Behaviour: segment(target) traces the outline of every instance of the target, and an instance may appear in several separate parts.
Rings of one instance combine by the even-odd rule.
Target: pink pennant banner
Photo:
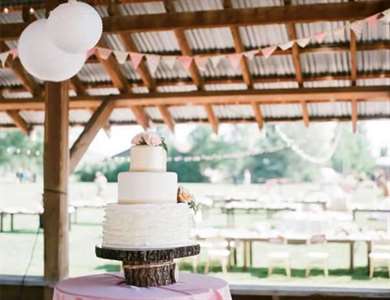
[[[191,65],[192,65],[193,59],[191,56],[181,56],[177,59],[187,71],[190,69]]]
[[[206,66],[208,62],[208,58],[203,56],[195,56],[195,62],[199,70],[203,71],[206,70]]]
[[[376,26],[378,23],[379,19],[378,19],[380,14],[378,14],[380,13],[376,14],[365,19],[368,25],[372,26]]]
[[[326,35],[326,32],[319,32],[315,34],[314,33],[314,38],[318,43],[322,43],[323,42]]]
[[[9,55],[10,55],[10,51],[5,51],[7,52],[0,53],[0,65],[3,67],[5,67],[5,65]]]
[[[113,51],[115,57],[119,64],[124,64],[126,61],[128,57],[128,53],[123,51],[119,51],[115,50],[116,51]]]
[[[168,68],[172,70],[174,68],[177,58],[176,56],[163,56],[161,60],[168,66]]]
[[[290,41],[282,44],[279,44],[279,48],[284,51],[289,49],[294,45],[294,41]]]
[[[234,69],[238,69],[239,68],[242,56],[242,53],[235,53],[237,54],[233,54],[227,55],[227,57],[231,64]]]
[[[311,38],[310,40],[310,37],[306,37],[308,38],[303,38],[296,41],[296,42],[301,48],[305,48],[310,42]]]
[[[265,58],[269,58],[273,53],[276,49],[278,47],[274,46],[269,46],[271,47],[262,48],[261,51],[263,55]]]
[[[363,30],[364,24],[365,26],[364,21],[363,21],[359,20],[361,21],[356,21],[352,23],[351,24],[351,30],[358,36],[360,36]]]
[[[132,66],[133,66],[134,70],[137,70],[139,66],[142,61],[144,55],[136,52],[130,52],[129,54]]]
[[[259,50],[257,49],[255,50],[248,51],[243,53],[243,55],[249,59],[250,60],[252,60],[255,56],[256,55],[259,53]]]
[[[100,58],[106,60],[107,60],[112,53],[113,51],[110,49],[97,47],[96,50],[96,55]]]
[[[11,56],[12,54],[12,59],[16,59],[18,56],[18,52],[17,48],[14,48],[10,50]]]
[[[161,57],[158,55],[146,55],[146,60],[151,73],[153,75],[156,71],[159,65]]]
[[[87,51],[87,59],[92,56],[96,54],[96,48],[95,47],[90,49]]]
[[[215,69],[216,68],[217,68],[220,63],[224,57],[223,55],[218,55],[210,57],[211,62]]]

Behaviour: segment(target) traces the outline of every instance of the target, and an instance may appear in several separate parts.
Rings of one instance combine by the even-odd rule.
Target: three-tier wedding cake
[[[166,171],[167,159],[166,147],[164,141],[156,133],[141,133],[133,138],[132,142],[133,146],[130,150],[130,171],[118,174],[118,203],[107,205],[105,213],[105,219],[103,225],[103,247],[117,249],[131,249],[175,247],[189,245],[191,244],[190,237],[191,211],[187,203],[177,203],[178,187],[177,173]]]

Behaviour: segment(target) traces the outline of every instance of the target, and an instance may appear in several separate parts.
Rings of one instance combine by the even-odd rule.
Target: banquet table
[[[178,282],[174,284],[160,287],[140,288],[133,286],[129,286],[125,284],[123,275],[119,273],[107,273],[103,274],[93,275],[68,279],[62,281],[57,284],[54,291],[53,300],[148,300],[206,300],[232,300],[227,282],[221,279],[198,274],[180,273]]]

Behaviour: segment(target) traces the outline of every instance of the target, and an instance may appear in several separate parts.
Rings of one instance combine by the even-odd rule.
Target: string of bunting
[[[119,64],[123,64],[129,60],[132,67],[137,71],[144,58],[152,75],[155,73],[160,63],[164,63],[168,68],[173,69],[178,62],[182,67],[188,71],[194,62],[202,72],[206,69],[207,64],[211,63],[213,67],[217,67],[223,59],[227,59],[234,69],[239,69],[241,57],[245,57],[251,60],[257,55],[261,55],[268,59],[278,49],[285,51],[291,48],[296,44],[301,48],[305,48],[310,42],[314,41],[320,44],[324,42],[325,38],[330,34],[344,36],[345,32],[351,30],[359,37],[366,26],[372,27],[377,26],[379,20],[383,20],[387,22],[390,20],[390,8],[384,11],[368,17],[364,19],[352,22],[348,22],[346,25],[331,31],[318,32],[310,36],[294,40],[290,40],[286,42],[239,53],[229,54],[203,55],[187,56],[183,55],[179,56],[173,55],[160,55],[136,52],[131,52],[108,49],[110,48],[94,47],[87,52],[87,57],[94,55],[106,61],[112,54]],[[14,60],[17,56],[17,49],[12,49],[8,51],[0,53],[0,67],[4,66],[9,56]]]

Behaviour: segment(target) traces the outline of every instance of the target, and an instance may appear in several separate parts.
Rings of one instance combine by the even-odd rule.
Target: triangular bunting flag
[[[375,15],[369,17],[365,19],[368,25],[371,26],[376,26],[378,22],[378,20],[379,14],[375,14]]]
[[[126,61],[128,57],[128,53],[123,51],[114,50],[113,52],[115,57],[119,64],[124,64]]]
[[[218,55],[214,56],[211,56],[210,59],[214,68],[217,68],[222,59],[224,58],[223,55]]]
[[[130,52],[129,54],[131,61],[132,67],[133,65],[134,70],[137,70],[143,58],[143,54],[138,53],[134,52]]]
[[[310,37],[306,37],[308,38],[303,38],[296,41],[296,42],[301,48],[305,48],[309,43],[310,41]]]
[[[269,58],[273,53],[276,50],[277,46],[269,46],[271,47],[262,48],[261,51],[263,55],[265,58]]]
[[[233,54],[227,55],[227,57],[231,64],[233,68],[233,69],[237,70],[240,66],[241,59],[242,57],[242,53],[235,53],[237,54]]]
[[[10,51],[5,51],[7,52],[0,53],[0,63],[2,67],[5,67],[5,64],[8,57],[10,53]]]
[[[106,60],[108,59],[112,52],[112,50],[107,48],[103,48],[97,47],[96,49],[96,53],[99,58]]]
[[[249,59],[250,60],[251,60],[255,57],[254,56],[260,51],[258,49],[249,51],[243,53],[243,55]]]
[[[362,32],[363,28],[365,24],[364,25],[364,21],[360,20],[358,21],[352,22],[350,26],[351,26],[351,30],[357,35],[355,36],[360,36]]]
[[[208,58],[204,56],[195,56],[195,62],[199,70],[204,71],[206,70],[206,66],[208,62]]]
[[[87,51],[87,59],[92,56],[96,54],[96,47],[94,47],[90,49]]]
[[[187,70],[189,70],[192,64],[193,58],[190,56],[181,56],[176,59],[182,64],[182,66]]]
[[[160,59],[168,66],[168,68],[172,70],[174,68],[176,61],[177,57],[175,56],[164,56]]]
[[[154,75],[158,67],[161,57],[162,56],[156,55],[146,55],[146,58],[149,69],[152,75]]]
[[[326,32],[319,32],[315,34],[314,33],[314,38],[318,43],[322,43],[326,35]]]
[[[14,48],[10,50],[10,52],[12,56],[12,58],[13,60],[17,58],[18,57],[18,53],[17,48]]]
[[[279,48],[284,51],[289,49],[294,45],[294,41],[289,41],[283,44],[279,44]]]

